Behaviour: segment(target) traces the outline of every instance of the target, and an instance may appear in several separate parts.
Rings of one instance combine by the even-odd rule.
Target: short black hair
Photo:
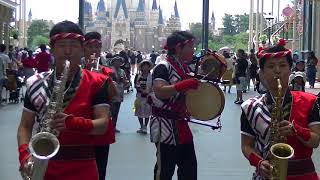
[[[42,52],[46,51],[46,49],[47,49],[45,44],[40,44],[39,48],[40,48]]]
[[[99,32],[93,31],[94,32],[89,32],[84,35],[85,39],[86,40],[90,40],[94,39],[101,40],[101,34]]]
[[[264,50],[265,53],[275,53],[284,51],[288,51],[289,50],[284,47],[278,44],[277,45],[270,47]],[[293,64],[293,60],[291,54],[288,54],[285,56],[288,63],[290,67],[291,68]],[[262,57],[264,58],[259,58],[259,64],[261,69],[263,69],[267,59],[266,57]]]
[[[175,46],[179,43],[181,43],[187,40],[195,39],[195,37],[191,32],[185,31],[174,31],[167,39],[167,43],[168,53],[166,54],[170,55],[174,55],[176,53],[175,50]],[[181,44],[181,47],[184,47],[185,45],[186,44]]]
[[[4,44],[0,44],[0,52],[4,52],[6,49],[6,45]]]
[[[49,36],[51,37],[57,34],[64,33],[74,33],[78,34],[83,35],[83,33],[80,27],[76,24],[70,21],[65,20],[65,21],[60,22],[54,25],[51,30]]]

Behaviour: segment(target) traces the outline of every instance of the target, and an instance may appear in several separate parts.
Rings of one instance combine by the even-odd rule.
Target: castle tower
[[[149,22],[150,27],[156,27],[158,23],[159,15],[159,11],[157,5],[157,0],[153,0],[151,12],[150,10],[150,24]]]
[[[114,46],[115,42],[123,41],[125,46],[129,46],[130,42],[130,20],[128,15],[128,11],[127,7],[126,2],[125,0],[117,0],[116,6],[113,14],[112,21],[111,43],[112,46]]]
[[[139,3],[136,14],[136,17],[134,21],[135,34],[134,32],[135,41],[134,45],[135,49],[140,50],[142,50],[149,46],[146,44],[146,40],[147,32],[146,33],[147,26],[147,22],[145,10],[145,0],[139,0]]]
[[[155,47],[156,50],[162,49],[163,47],[164,42],[165,44],[166,38],[166,32],[165,25],[163,17],[162,9],[161,8],[159,4],[159,12],[158,25],[156,31],[158,31],[154,34],[157,34],[157,43]]]
[[[212,12],[211,22],[212,30],[212,35],[214,35],[215,30],[216,26],[215,28],[216,24],[215,18],[214,13],[215,12]]]
[[[173,31],[177,31],[181,30],[181,25],[180,18],[178,10],[177,1],[175,1],[174,10],[174,15],[173,13],[167,22],[167,31],[168,29],[167,33],[168,33],[167,35],[171,34]]]
[[[90,2],[85,1],[84,6],[84,25],[85,29],[91,25],[92,25],[93,17],[92,6]]]
[[[28,14],[28,23],[31,23],[32,21],[32,16],[31,7]]]

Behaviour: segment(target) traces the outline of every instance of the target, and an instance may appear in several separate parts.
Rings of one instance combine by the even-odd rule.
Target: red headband
[[[59,33],[61,34],[57,34],[51,37],[50,38],[50,45],[53,45],[55,41],[63,39],[73,39],[78,40],[82,42],[85,40],[84,36],[76,33]]]
[[[265,50],[259,48],[258,58],[262,59],[263,58],[268,58],[266,59],[275,58],[279,58],[284,57],[288,55],[291,56],[291,51],[288,49],[287,49],[284,51],[273,53],[266,53]],[[279,47],[280,46],[284,46],[283,47],[287,44],[286,43],[284,39],[280,39],[278,42]]]
[[[97,44],[102,45],[102,41],[97,39],[91,39],[89,40],[85,40],[84,44]]]

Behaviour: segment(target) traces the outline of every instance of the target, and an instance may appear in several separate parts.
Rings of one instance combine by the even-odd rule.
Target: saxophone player
[[[66,60],[70,61],[70,66],[69,75],[66,79],[65,88],[61,91],[63,94],[62,112],[56,113],[51,121],[47,122],[48,126],[56,132],[60,145],[58,153],[49,160],[44,176],[43,180],[98,180],[98,175],[94,150],[94,136],[105,133],[107,129],[109,118],[109,104],[107,90],[109,85],[108,77],[97,73],[80,69],[80,60],[83,53],[83,46],[84,38],[82,30],[75,23],[68,21],[63,21],[55,25],[50,32],[50,40],[51,52],[56,62],[56,66],[54,71],[40,73],[29,78],[27,82],[27,88],[22,115],[17,134],[20,166],[21,171],[28,177],[38,169],[33,169],[30,173],[30,162],[35,160],[33,156],[29,153],[28,144],[32,135],[33,128],[40,125],[40,130],[42,122],[47,121],[44,117],[46,113],[51,112],[48,106],[52,92],[52,82],[59,77],[61,73],[65,68],[63,65]]]
[[[313,149],[318,147],[320,138],[320,124],[319,109],[316,96],[308,93],[297,91],[293,91],[288,88],[288,81],[292,64],[291,51],[285,48],[285,41],[281,39],[278,44],[261,51],[258,55],[260,68],[260,74],[263,80],[263,84],[267,89],[267,93],[263,95],[249,99],[241,105],[242,110],[241,121],[241,149],[243,154],[256,169],[253,175],[253,180],[272,179],[273,166],[270,160],[270,142],[272,113],[277,95],[279,94],[278,89],[278,82],[282,87],[280,107],[283,113],[281,120],[278,124],[276,131],[280,137],[285,137],[287,143],[294,149],[294,156],[288,160],[287,180],[318,180],[314,165],[311,157]],[[275,80],[275,77],[280,79],[280,82]]]
[[[85,39],[84,46],[84,58],[88,61],[84,68],[88,70],[94,69],[93,70],[108,76],[112,73],[112,69],[101,65],[101,59],[99,62],[101,51],[102,45],[101,38],[101,34],[97,32],[89,32],[84,35]],[[104,180],[106,176],[106,171],[108,160],[109,150],[110,144],[115,143],[115,131],[112,120],[110,117],[109,121],[108,128],[107,132],[103,135],[99,135],[95,136],[95,153],[96,159],[99,175],[99,180]],[[109,95],[113,94],[115,93],[111,93],[116,91],[113,85],[114,89],[109,88]],[[110,81],[109,84],[112,85],[112,81]],[[94,59],[92,62],[92,58]]]

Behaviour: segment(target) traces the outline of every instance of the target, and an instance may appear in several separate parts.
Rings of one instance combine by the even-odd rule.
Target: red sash
[[[291,91],[292,97],[291,113],[290,117],[291,117],[290,121],[295,120],[295,124],[296,123],[303,127],[308,128],[309,120],[308,122],[309,116],[316,101],[316,96],[312,94],[299,91]],[[294,155],[293,160],[298,160],[311,158],[312,152],[312,148],[309,148],[305,146],[295,137],[291,136],[287,138],[287,143],[293,147],[294,151]],[[300,175],[291,175],[287,177],[287,180],[319,180],[318,176],[317,176],[316,172],[310,172],[308,173],[304,173]],[[290,168],[289,166],[288,171]],[[299,167],[302,168],[304,167]]]
[[[104,75],[92,72],[85,70],[82,71],[82,76],[79,87],[75,95],[68,105],[64,111],[64,113],[82,117],[89,119],[93,119],[92,97],[99,91],[106,79]],[[87,180],[98,180],[98,174],[95,159],[88,159],[86,160],[59,160],[55,161],[51,160],[49,162],[45,178],[45,180],[76,180],[80,179]],[[60,133],[58,139],[62,145],[94,145],[94,136],[92,135],[83,134],[69,131],[64,131]]]

